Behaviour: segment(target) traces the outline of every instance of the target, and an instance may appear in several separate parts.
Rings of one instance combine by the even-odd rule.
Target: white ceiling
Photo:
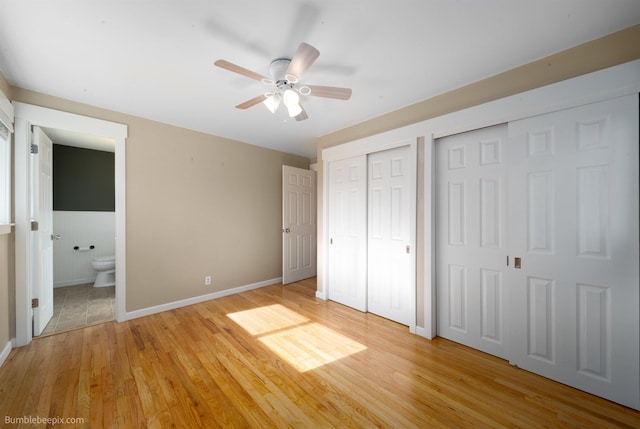
[[[640,0],[315,0],[210,0],[206,1],[0,0],[0,71],[15,86],[248,143],[311,157],[315,156],[316,138],[616,31],[640,23]],[[233,107],[266,91],[264,84],[213,66],[214,61],[221,58],[267,76],[272,59],[292,56],[302,40],[318,48],[320,57],[302,79],[302,83],[353,88],[353,97],[347,101],[302,96],[302,103],[310,118],[299,123],[281,114],[272,115],[261,103],[245,111]]]

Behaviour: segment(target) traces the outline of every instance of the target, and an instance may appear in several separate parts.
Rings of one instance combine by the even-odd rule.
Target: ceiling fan
[[[259,81],[271,87],[269,91],[235,106],[239,109],[246,109],[262,102],[274,114],[282,102],[286,106],[289,116],[299,121],[306,120],[308,116],[300,103],[300,95],[307,96],[314,96],[344,100],[348,100],[351,96],[353,90],[346,88],[312,85],[298,85],[303,74],[315,61],[319,55],[319,51],[311,45],[303,42],[299,46],[293,58],[279,58],[272,61],[270,67],[271,78],[262,75],[224,60],[217,60],[214,64],[219,67]]]

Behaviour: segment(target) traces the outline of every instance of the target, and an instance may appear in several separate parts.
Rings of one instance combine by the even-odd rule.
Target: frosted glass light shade
[[[302,109],[300,105],[298,104],[294,104],[296,105],[288,106],[288,112],[290,117],[294,117],[296,116],[302,112]]]
[[[273,95],[268,97],[262,103],[268,108],[271,113],[275,113],[277,110],[280,104],[280,97],[277,93]]]
[[[291,89],[288,89],[284,91],[283,96],[283,101],[286,106],[290,109],[295,106],[299,104],[299,98],[298,93]]]

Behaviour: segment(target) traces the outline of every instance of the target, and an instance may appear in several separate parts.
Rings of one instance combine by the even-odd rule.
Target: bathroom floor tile
[[[86,315],[84,319],[74,319],[66,321],[59,320],[57,324],[56,323],[56,328],[55,332],[59,332],[74,329],[83,327],[87,326]]]
[[[111,296],[111,287],[107,287],[103,288],[93,288],[89,291],[88,296],[90,298],[107,298]]]
[[[51,320],[41,334],[46,335],[68,330],[75,329],[97,323],[108,321],[114,319],[115,298],[115,286],[100,288],[94,288],[92,284],[83,284],[57,288],[54,288],[54,313]]]

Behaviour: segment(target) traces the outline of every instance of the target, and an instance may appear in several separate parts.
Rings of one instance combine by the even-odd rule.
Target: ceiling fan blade
[[[246,109],[260,103],[260,102],[264,101],[267,97],[264,95],[260,95],[258,96],[253,98],[237,105],[235,107],[239,109]]]
[[[302,106],[300,106],[302,109],[301,113],[298,114],[295,118],[296,121],[302,121],[308,119],[308,116],[306,112]]]
[[[320,54],[318,50],[309,44],[303,42],[299,46],[287,69],[286,74],[295,76],[299,80],[306,70],[313,64]]]
[[[217,60],[214,64],[219,67],[245,76],[259,81],[268,80],[270,79],[265,76],[261,75],[260,74],[247,69],[224,60]]]
[[[352,90],[349,88],[344,88],[324,86],[311,85],[307,85],[311,91],[309,95],[314,96],[329,98],[344,100],[349,100],[352,94]]]

